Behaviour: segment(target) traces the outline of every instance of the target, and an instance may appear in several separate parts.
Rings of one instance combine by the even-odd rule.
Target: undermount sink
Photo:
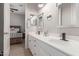
[[[45,39],[52,40],[53,39],[60,40],[60,37],[52,36],[48,36],[44,37]]]
[[[66,41],[60,39],[62,38],[55,36],[47,36],[43,38],[45,39],[43,40],[46,40],[52,43],[54,43],[60,45],[68,45],[72,44],[73,41],[72,40]]]
[[[58,39],[52,39],[48,40],[48,41],[57,45],[66,46],[67,47],[71,47],[73,43],[73,41],[72,40],[66,41],[65,41]]]

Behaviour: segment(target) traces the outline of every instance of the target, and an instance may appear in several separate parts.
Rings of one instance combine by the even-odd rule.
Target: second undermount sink
[[[67,41],[61,40],[61,38],[57,35],[51,35],[45,36],[41,35],[43,39],[51,43],[53,43],[57,45],[66,46],[70,46],[75,42],[72,40],[67,39],[69,40]]]
[[[48,40],[57,39],[55,40],[60,40],[60,37],[52,36],[45,36],[44,39]]]
[[[51,43],[64,47],[64,46],[66,47],[70,47],[74,44],[72,43],[77,44],[75,42],[71,40],[67,41],[65,41],[58,39],[49,39],[48,41]]]
[[[43,38],[45,39],[43,40],[46,40],[51,43],[54,43],[60,45],[68,45],[72,44],[73,41],[72,40],[66,41],[60,39],[62,38],[55,36],[48,36]]]

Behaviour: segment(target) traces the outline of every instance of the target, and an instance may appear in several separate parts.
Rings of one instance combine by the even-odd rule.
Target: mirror
[[[39,29],[42,33],[44,27],[44,23],[43,18],[44,13],[42,13],[38,15],[38,20],[37,25],[38,31]]]
[[[40,26],[41,27],[43,23],[43,13],[42,13],[38,15],[38,26]]]
[[[42,13],[38,15],[30,14],[28,18],[27,19],[27,27],[29,28],[33,26],[35,26],[37,30],[44,31],[42,30],[44,26],[43,17],[43,13]]]
[[[64,3],[60,6],[62,7],[58,7],[59,9],[59,22],[60,20],[59,24],[60,22],[60,27],[79,27],[79,20],[78,22],[79,16],[78,17],[79,8],[79,4],[75,3]]]
[[[37,24],[38,17],[36,15],[32,14],[31,13],[27,19],[27,21],[28,27],[32,26],[36,26]]]

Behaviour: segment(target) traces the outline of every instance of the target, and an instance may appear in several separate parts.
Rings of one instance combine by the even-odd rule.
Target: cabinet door
[[[29,48],[34,56],[35,54],[36,56],[36,50],[35,49],[36,45],[35,47],[36,43],[35,38],[29,35],[29,41],[28,39],[29,43],[28,46],[29,44]]]
[[[38,49],[38,56],[49,56],[49,53],[48,53],[43,49],[39,46]]]
[[[29,36],[29,47],[34,57],[35,56],[48,56],[48,52],[47,54],[42,48],[41,50],[41,46],[40,48],[38,41],[39,42],[37,39],[31,36]]]
[[[38,40],[36,38],[34,45],[35,54],[33,55],[38,56],[39,56],[39,54],[40,50],[39,52],[40,48],[39,50]]]
[[[33,52],[34,49],[33,46],[33,39],[29,34],[28,44],[29,48],[33,55],[34,50]]]
[[[41,45],[42,44],[38,41],[40,40],[36,40],[36,44],[35,49],[37,57],[38,56],[49,56],[49,55],[44,49],[40,47],[40,45],[42,46],[44,45]]]
[[[31,39],[29,35],[28,46],[31,51]]]

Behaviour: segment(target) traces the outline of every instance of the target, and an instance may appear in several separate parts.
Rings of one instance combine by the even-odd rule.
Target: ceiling
[[[40,3],[27,3],[27,7],[31,9],[33,8],[34,9],[39,10],[41,8],[38,8],[38,4]]]
[[[11,3],[10,6],[10,8],[19,10],[18,11],[12,10],[15,11],[10,13],[12,13],[23,14],[25,14],[25,5],[22,3]]]
[[[44,4],[45,7],[46,3],[27,3],[27,6],[30,8],[32,8],[37,10],[42,9],[38,7],[38,4]]]
[[[15,11],[10,13],[24,14],[25,14],[25,3],[11,3],[10,6],[10,8],[14,9],[18,9],[18,11],[14,10],[12,11]],[[38,4],[40,3],[26,3],[28,7],[32,9],[32,8],[37,10],[42,9],[38,7]],[[44,4],[45,4],[45,3],[44,2]]]

